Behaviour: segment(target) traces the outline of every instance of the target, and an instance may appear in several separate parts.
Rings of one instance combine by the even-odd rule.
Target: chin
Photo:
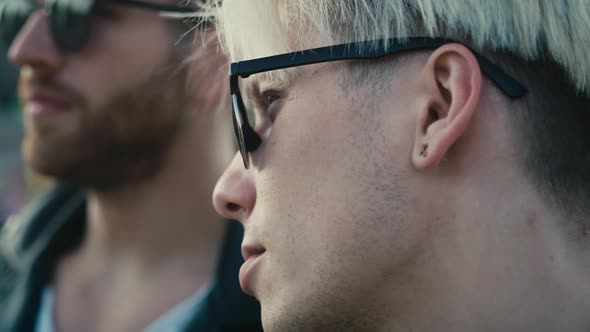
[[[44,142],[36,137],[27,137],[23,143],[22,148],[22,152],[23,158],[26,164],[31,170],[40,175],[57,179],[68,182],[72,182],[79,172],[79,157],[69,149],[67,149],[68,144],[52,144],[47,140]]]
[[[63,167],[59,164],[64,164],[64,160],[61,156],[57,147],[53,147],[42,142],[37,138],[31,138],[29,137],[23,142],[22,151],[23,158],[29,167],[40,174],[52,176],[54,172]]]

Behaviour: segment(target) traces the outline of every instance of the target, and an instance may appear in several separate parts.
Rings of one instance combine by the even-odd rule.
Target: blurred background
[[[20,209],[38,190],[32,182],[33,175],[25,168],[20,155],[20,143],[23,133],[20,109],[18,104],[16,88],[18,76],[18,72],[9,62],[7,58],[7,51],[0,46],[0,222],[1,224],[6,218]]]

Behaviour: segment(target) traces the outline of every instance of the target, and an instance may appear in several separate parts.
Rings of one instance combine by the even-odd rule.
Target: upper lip
[[[246,261],[252,257],[261,255],[262,254],[266,251],[264,247],[258,244],[243,244],[241,248],[242,256],[244,260],[245,261]]]
[[[26,94],[24,99],[29,102],[41,102],[46,101],[59,104],[66,105],[70,102],[64,97],[58,94],[47,91],[40,89],[33,89]]]

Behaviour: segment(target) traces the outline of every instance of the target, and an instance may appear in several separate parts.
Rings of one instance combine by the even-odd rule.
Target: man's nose
[[[213,204],[218,213],[224,217],[230,219],[238,220],[243,223],[251,214],[256,202],[256,190],[252,175],[252,170],[245,170],[241,157],[238,152],[234,157],[231,163],[217,182],[213,195]]]
[[[42,10],[38,10],[30,16],[25,24],[19,32],[12,43],[9,50],[9,57],[12,62],[19,67],[30,66],[40,70],[45,70],[49,71],[54,70],[60,65],[63,58],[52,37],[49,22],[49,18]]]

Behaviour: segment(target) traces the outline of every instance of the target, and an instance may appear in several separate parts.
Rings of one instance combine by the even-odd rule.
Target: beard
[[[81,96],[72,89],[64,87],[48,78],[21,77],[21,88],[26,89],[30,84],[50,88],[63,94],[75,102],[76,128],[67,132],[49,123],[38,123],[25,116],[26,135],[23,144],[23,155],[33,170],[58,180],[98,191],[112,191],[123,187],[140,183],[157,175],[164,166],[167,154],[186,125],[189,111],[186,89],[186,75],[184,70],[177,70],[178,62],[171,60],[145,80],[119,93],[96,109],[90,109]]]

